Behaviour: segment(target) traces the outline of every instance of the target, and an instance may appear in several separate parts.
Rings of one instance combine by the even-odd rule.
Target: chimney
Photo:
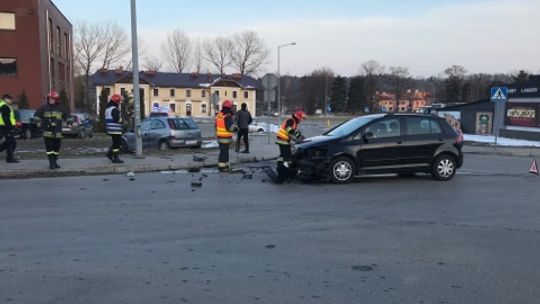
[[[119,66],[115,71],[116,74],[122,74],[124,71],[123,66]]]
[[[145,74],[146,75],[151,77],[155,75],[156,73],[156,71],[152,70],[148,70],[144,72]]]
[[[198,72],[192,72],[191,74],[191,78],[196,79],[200,76],[199,75]]]
[[[240,80],[242,79],[242,75],[239,73],[234,73],[236,74],[232,74],[232,79],[235,80]]]

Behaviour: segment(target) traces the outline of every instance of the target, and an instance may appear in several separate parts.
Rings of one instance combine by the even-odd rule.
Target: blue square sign
[[[491,88],[491,101],[494,102],[506,102],[508,98],[508,88],[506,87],[495,87]]]

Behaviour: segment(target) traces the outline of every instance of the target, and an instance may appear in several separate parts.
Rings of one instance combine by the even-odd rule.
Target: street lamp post
[[[277,94],[278,112],[280,116],[282,113],[283,108],[281,102],[281,88],[280,69],[280,49],[287,46],[292,46],[296,45],[296,42],[293,42],[285,44],[277,46],[278,60],[278,64],[277,79],[278,77],[277,86]]]
[[[131,18],[132,40],[132,54],[133,76],[133,86],[134,102],[135,120],[134,118],[135,130],[136,157],[142,157],[141,123],[140,106],[139,64],[138,59],[138,46],[137,27],[136,4],[136,0],[131,0]]]

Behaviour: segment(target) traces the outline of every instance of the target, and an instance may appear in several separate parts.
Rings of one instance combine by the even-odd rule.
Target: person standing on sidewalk
[[[123,131],[121,114],[119,109],[119,105],[122,100],[122,96],[118,94],[112,95],[105,112],[106,128],[107,134],[111,136],[112,141],[112,145],[106,155],[112,162],[118,164],[125,162],[119,159],[119,154],[121,147],[122,131]]]
[[[0,146],[0,152],[6,151],[6,163],[17,163],[20,162],[14,158],[14,153],[16,146],[16,141],[12,130],[16,127],[16,120],[14,111],[11,106],[12,98],[9,94],[5,94],[0,101],[0,135],[4,136],[4,140]]]
[[[276,143],[279,147],[280,151],[280,155],[277,162],[277,169],[278,177],[274,181],[277,183],[281,183],[290,177],[294,176],[289,169],[291,166],[291,160],[292,156],[291,143],[292,141],[296,142],[301,141],[303,137],[298,129],[299,124],[304,120],[306,114],[302,111],[297,111],[292,116],[283,121],[280,128],[277,133],[277,139]]]
[[[241,139],[243,137],[245,148],[241,153],[249,153],[249,126],[253,121],[252,117],[250,113],[247,109],[247,104],[242,102],[241,106],[241,110],[236,113],[236,124],[238,128],[237,142],[235,152],[239,153]]]
[[[229,159],[229,147],[233,140],[233,126],[234,122],[232,109],[233,105],[230,100],[224,100],[221,111],[216,115],[215,121],[216,135],[219,146],[218,169],[222,172],[227,172],[231,170]]]
[[[68,116],[68,112],[63,106],[58,104],[59,96],[57,92],[51,91],[47,96],[47,103],[38,109],[34,115],[37,124],[40,125],[43,131],[43,136],[45,145],[46,153],[48,157],[50,166],[49,167],[51,170],[60,168],[57,162],[61,145],[62,135],[62,125],[65,120],[69,126]]]

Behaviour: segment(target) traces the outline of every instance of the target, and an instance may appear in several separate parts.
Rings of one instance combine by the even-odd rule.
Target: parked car
[[[20,110],[16,110],[15,115],[19,126],[16,130],[17,135],[24,139],[28,139],[38,137],[40,137],[42,133],[40,127],[39,129],[34,121],[35,110],[25,109]]]
[[[71,113],[69,120],[70,124],[65,124],[62,128],[62,134],[67,135],[75,136],[80,138],[93,137],[93,125],[87,113]]]
[[[267,126],[268,125],[264,122],[262,122],[255,120],[253,120],[251,124],[249,126],[249,133],[262,133],[266,132]]]
[[[319,136],[307,139],[303,142],[296,145],[297,150],[293,155],[293,160],[302,175],[328,178],[335,183],[350,183],[356,175],[380,173],[397,173],[408,174],[418,172],[430,173],[434,179],[444,181],[450,180],[463,163],[462,138],[448,123],[445,119],[435,116],[415,114],[376,114],[357,117],[347,121]]]
[[[170,148],[191,147],[201,147],[202,143],[201,131],[198,125],[189,117],[151,117],[144,120],[141,125],[141,132],[143,147],[148,148],[158,148],[163,151]],[[132,131],[122,135],[122,151],[129,152],[135,151],[135,135]]]

